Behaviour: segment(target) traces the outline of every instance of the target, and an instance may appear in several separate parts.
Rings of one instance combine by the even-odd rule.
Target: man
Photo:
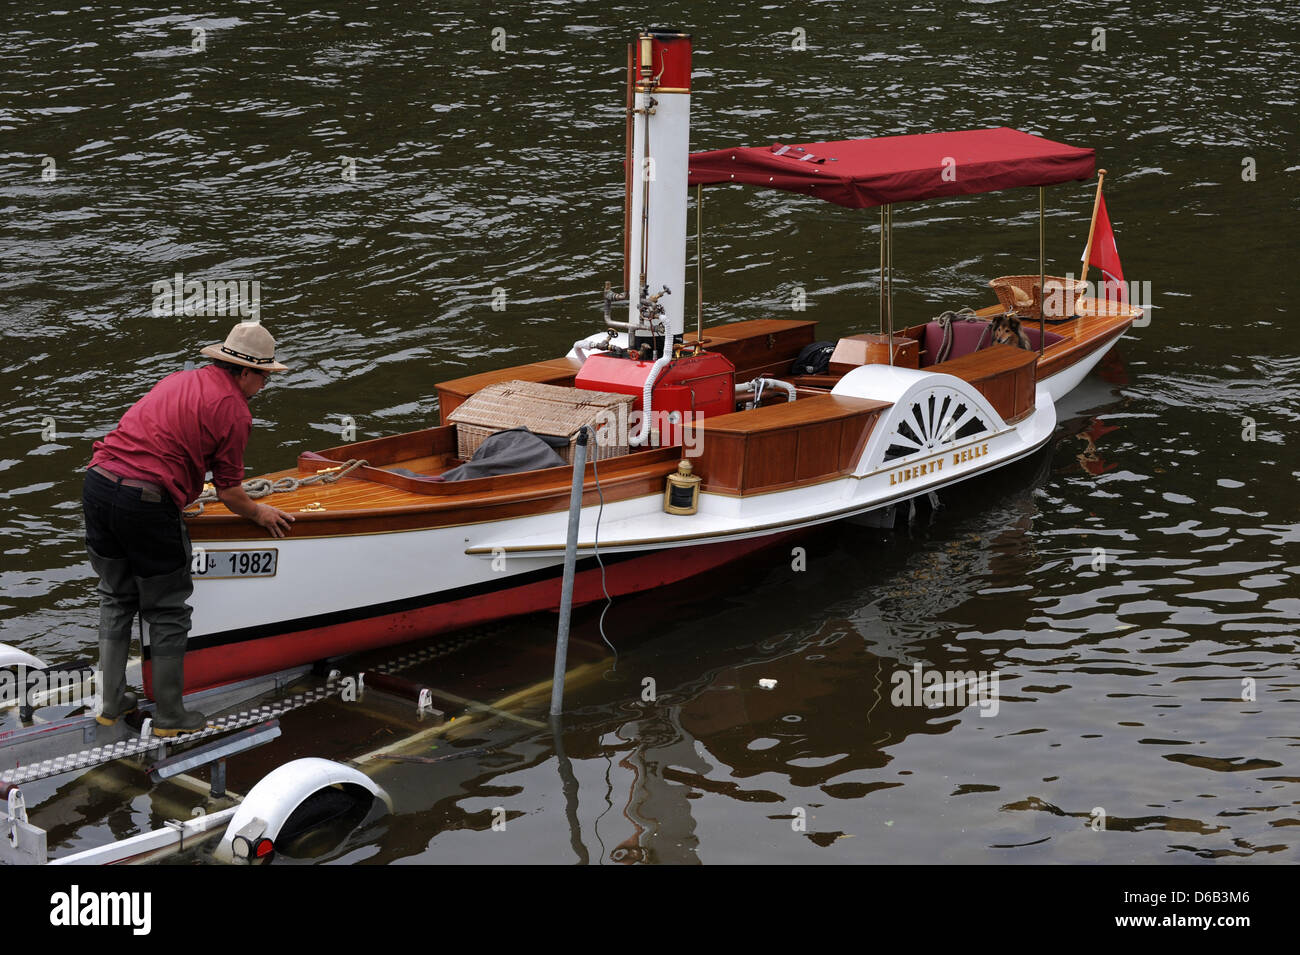
[[[216,364],[167,376],[125,413],[116,429],[96,444],[82,490],[90,561],[99,576],[100,613],[99,638],[103,709],[97,720],[107,726],[136,707],[135,695],[125,692],[125,666],[136,612],[149,624],[155,735],[167,737],[204,729],[204,714],[183,709],[184,658],[191,618],[191,545],[181,511],[201,494],[205,473],[210,470],[219,498],[231,511],[265,528],[274,537],[284,537],[294,517],[275,508],[252,501],[243,489],[243,455],[253,421],[247,403],[262,388],[269,373],[288,369],[274,360],[275,339],[255,321],[236,325],[223,344],[207,346],[200,352]]]

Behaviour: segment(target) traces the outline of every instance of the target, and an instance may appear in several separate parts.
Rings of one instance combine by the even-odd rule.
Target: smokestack
[[[629,320],[634,326],[633,337],[637,343],[651,341],[652,333],[642,317],[642,292],[655,297],[666,287],[670,291],[656,300],[664,311],[654,318],[664,322],[667,338],[666,351],[683,336],[684,326],[691,60],[691,36],[673,29],[655,27],[635,33],[629,57],[629,86],[633,89],[626,205],[628,212],[627,261]]]

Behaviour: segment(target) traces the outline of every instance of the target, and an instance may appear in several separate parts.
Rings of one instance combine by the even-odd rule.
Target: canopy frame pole
[[[887,246],[888,277],[887,282],[887,345],[889,352],[889,364],[894,366],[893,328],[893,296],[892,289],[893,267],[892,210],[893,203],[886,205],[886,229],[888,237]]]
[[[881,205],[880,210],[880,260],[879,283],[879,334],[883,335],[885,328],[885,285],[886,263],[886,246],[887,242],[885,224],[885,206]]]
[[[1045,350],[1045,314],[1044,310],[1045,292],[1045,186],[1039,186],[1039,252],[1040,280],[1038,288],[1040,337],[1039,350],[1041,356]]]
[[[703,337],[703,321],[702,317],[703,305],[703,260],[704,254],[702,220],[702,191],[703,183],[698,183],[696,193],[697,223],[697,351],[702,348]]]

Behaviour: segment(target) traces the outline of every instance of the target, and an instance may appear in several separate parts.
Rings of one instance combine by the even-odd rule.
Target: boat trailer
[[[294,759],[269,772],[243,796],[226,791],[226,761],[280,738],[280,716],[354,689],[378,694],[414,708],[416,720],[445,720],[447,714],[433,706],[434,697],[450,696],[397,675],[400,671],[455,651],[482,638],[488,631],[470,631],[367,669],[357,679],[346,678],[335,668],[309,688],[289,692],[322,668],[306,665],[187,695],[186,702],[218,715],[200,732],[167,739],[152,736],[152,704],[108,727],[97,723],[92,695],[59,700],[51,693],[24,694],[16,705],[24,725],[0,733],[0,864],[41,865],[83,865],[148,862],[192,847],[223,831],[213,858],[225,863],[253,863],[270,855],[287,823],[316,796],[342,788],[370,794],[373,808],[392,811],[392,802],[385,790],[354,765],[315,757]],[[46,832],[30,819],[22,786],[70,773],[82,772],[115,763],[134,765],[153,782],[169,781],[214,799],[231,799],[234,805],[187,819],[171,819],[161,828],[50,860]],[[18,666],[25,682],[32,672],[48,679],[56,673],[73,693],[84,692],[94,672],[79,663],[51,666],[11,646],[0,644],[0,668]],[[207,783],[190,773],[210,766]],[[382,748],[389,751],[403,746],[405,737]],[[456,697],[452,704],[483,709]],[[270,702],[247,706],[270,695]]]

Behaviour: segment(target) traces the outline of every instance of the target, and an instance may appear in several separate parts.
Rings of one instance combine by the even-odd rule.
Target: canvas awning
[[[735,147],[691,154],[689,161],[689,184],[741,183],[802,193],[851,208],[864,208],[899,202],[1055,184],[1088,179],[1094,174],[1095,150],[1066,145],[1006,127],[988,129],[760,147]]]

